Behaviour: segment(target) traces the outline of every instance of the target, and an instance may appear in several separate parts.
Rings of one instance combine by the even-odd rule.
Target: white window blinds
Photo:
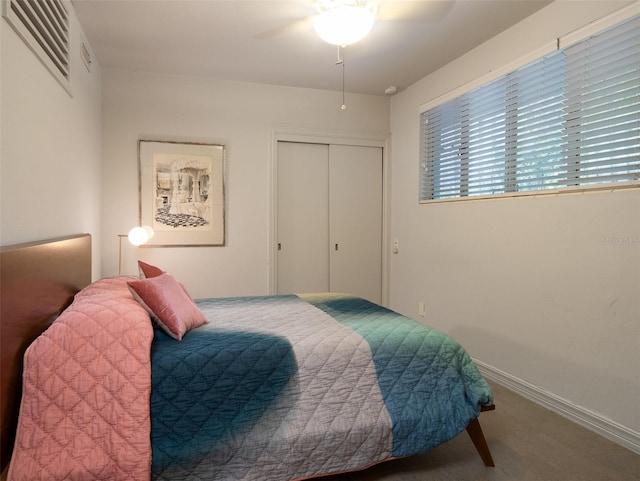
[[[478,88],[421,113],[421,156],[420,201],[543,190],[626,181],[639,181],[640,172],[640,16],[562,50],[559,50]]]
[[[615,28],[568,48],[567,53],[566,89],[567,93],[566,107],[567,119],[566,123],[568,172],[570,181],[577,177],[581,185],[605,182],[636,180],[640,177],[640,16]]]

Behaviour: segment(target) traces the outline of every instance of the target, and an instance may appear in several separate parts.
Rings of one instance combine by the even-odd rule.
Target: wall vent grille
[[[70,48],[69,35],[69,9],[68,0],[3,0],[3,14],[15,30],[65,88],[70,89],[70,79],[69,52]]]

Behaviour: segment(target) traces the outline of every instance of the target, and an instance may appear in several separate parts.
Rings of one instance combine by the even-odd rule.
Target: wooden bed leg
[[[479,422],[478,417],[470,421],[466,429],[478,453],[483,461],[485,466],[490,467],[495,467],[493,459]]]

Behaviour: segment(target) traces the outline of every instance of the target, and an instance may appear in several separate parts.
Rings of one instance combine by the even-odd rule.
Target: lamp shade
[[[375,16],[370,9],[360,6],[341,5],[327,10],[314,17],[313,22],[316,33],[325,41],[331,44],[338,45],[348,45],[357,42],[366,36],[372,28],[375,20]]]
[[[150,227],[146,226],[144,227],[135,227],[130,230],[128,234],[128,239],[131,244],[135,246],[139,246],[144,244],[150,240],[153,236],[153,231]]]

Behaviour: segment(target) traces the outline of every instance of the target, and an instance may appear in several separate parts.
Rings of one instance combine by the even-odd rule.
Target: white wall
[[[269,294],[270,173],[272,129],[360,136],[389,135],[389,99],[384,97],[347,95],[348,110],[340,111],[341,93],[335,92],[140,73],[103,69],[104,152],[103,181],[103,274],[112,276],[118,272],[118,236],[138,223],[138,165],[137,144],[139,139],[190,141],[225,144],[227,149],[226,193],[227,238],[225,247],[151,248],[132,248],[124,241],[124,274],[136,274],[135,260],[139,258],[165,269],[184,283],[194,297]]]
[[[401,251],[391,257],[391,307],[418,320],[418,302],[426,303],[426,321],[456,337],[474,357],[495,371],[550,398],[556,398],[617,432],[617,428],[637,442],[640,429],[640,348],[640,190],[418,205],[419,105],[519,58],[559,36],[582,26],[630,2],[603,1],[597,2],[558,1],[395,96],[391,106],[392,156],[391,238],[399,237]]]
[[[0,135],[0,245],[7,245],[87,232],[93,235],[93,278],[100,277],[99,249],[100,245],[100,216],[101,114],[100,67],[94,62],[91,74],[82,63],[80,53],[82,33],[75,16],[71,15],[71,46],[70,61],[73,97],[60,85],[4,19],[0,19],[1,56],[0,97],[1,126]]]

